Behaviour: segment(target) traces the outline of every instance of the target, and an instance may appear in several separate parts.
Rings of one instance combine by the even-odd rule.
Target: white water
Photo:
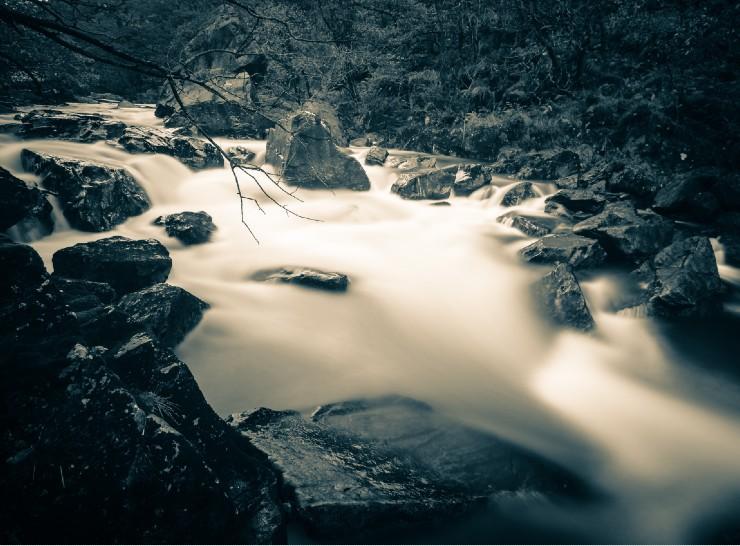
[[[106,234],[86,234],[65,228],[33,244],[49,266],[54,251],[78,242],[119,234],[133,238],[158,238],[168,247],[174,261],[170,280],[212,304],[200,325],[177,350],[190,366],[208,400],[221,414],[261,405],[277,408],[301,408],[362,395],[397,393],[422,399],[471,423],[522,443],[596,482],[615,497],[609,515],[593,514],[594,521],[619,518],[610,541],[680,542],[702,513],[740,489],[740,394],[736,386],[706,372],[689,371],[673,360],[647,320],[608,313],[609,295],[619,289],[616,280],[605,275],[582,283],[598,326],[593,336],[554,330],[542,322],[529,301],[528,286],[542,271],[519,264],[515,252],[530,241],[495,219],[508,210],[499,206],[501,191],[485,199],[485,189],[468,198],[453,198],[451,208],[401,200],[388,191],[397,173],[382,167],[365,167],[372,182],[371,192],[301,190],[299,203],[272,188],[271,194],[301,215],[321,220],[313,222],[290,217],[263,197],[246,176],[239,177],[247,193],[261,202],[265,215],[247,202],[248,223],[261,242],[258,246],[240,222],[239,205],[230,171],[218,169],[194,173],[169,156],[130,155],[104,143],[88,144],[51,141],[7,141],[0,148],[0,164],[31,182],[35,177],[22,172],[18,158],[22,147],[127,167],[145,188],[155,206]],[[282,265],[300,265],[344,272],[352,278],[349,293],[340,295],[247,280],[255,270]],[[156,216],[184,210],[206,210],[220,228],[211,243],[185,248],[151,223]],[[95,110],[138,124],[157,124],[150,110],[93,105]],[[543,196],[519,207],[533,214],[542,214]],[[227,141],[246,146],[264,158],[264,142]],[[723,278],[739,279],[737,270],[721,264]],[[92,112],[91,105],[78,105],[71,109]],[[361,160],[367,150],[355,149],[353,154]],[[733,403],[714,403],[719,388],[719,398]],[[698,376],[713,386],[708,390]]]

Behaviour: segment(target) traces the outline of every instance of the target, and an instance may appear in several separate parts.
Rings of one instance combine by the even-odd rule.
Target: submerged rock
[[[537,195],[531,182],[521,182],[516,184],[505,192],[501,200],[501,205],[507,207],[515,206],[518,205],[524,201],[538,196]]]
[[[41,191],[37,188],[27,185],[24,181],[17,178],[6,170],[0,167],[0,231],[4,231],[14,226],[18,226],[21,231],[27,232],[35,228],[44,236],[53,230],[52,206]]]
[[[563,233],[559,234],[547,235],[521,250],[520,254],[525,261],[540,264],[565,263],[575,268],[588,268],[600,266],[606,260],[606,253],[599,243],[595,240],[576,235]]]
[[[148,127],[127,127],[117,143],[126,150],[132,153],[155,153],[168,155],[174,157],[189,167],[195,169],[218,168],[223,167],[224,160],[218,148],[209,142],[198,138],[178,134],[170,130]]]
[[[433,200],[446,199],[450,196],[451,191],[455,181],[455,172],[451,169],[437,169],[411,173],[405,173],[401,174],[391,187],[391,191],[406,199],[420,200],[429,199]]]
[[[489,168],[480,164],[469,164],[460,166],[457,172],[454,183],[453,188],[455,195],[461,196],[465,196],[469,195],[478,189],[491,183],[491,173]]]
[[[256,158],[256,154],[247,148],[242,146],[232,146],[225,150],[231,159],[233,161],[241,165],[245,164],[249,164]]]
[[[545,314],[547,318],[557,325],[569,327],[579,330],[586,331],[592,330],[595,325],[578,282],[570,266],[560,263],[534,285],[533,290],[536,302]]]
[[[264,453],[281,473],[283,481],[291,490],[296,514],[313,534],[334,540],[375,541],[396,531],[438,517],[455,515],[472,502],[472,497],[449,485],[439,483],[433,472],[374,442],[368,442],[355,435],[339,431],[318,422],[306,421],[298,412],[261,409],[231,415],[226,421],[244,435],[258,449]]]
[[[57,251],[52,258],[55,274],[65,277],[108,283],[119,295],[141,289],[166,280],[172,265],[172,261],[166,248],[155,239],[141,240],[133,240],[119,236],[115,236],[86,243],[81,243]]]
[[[618,202],[610,204],[600,213],[577,224],[573,227],[573,233],[598,240],[604,248],[611,259],[637,262],[655,253],[670,242],[673,232],[671,223],[660,216],[650,211],[638,211],[628,202]]]
[[[533,237],[542,237],[552,232],[557,223],[554,219],[536,216],[531,216],[514,213],[507,213],[497,218],[498,222],[508,225],[517,229],[526,235]]]
[[[289,184],[305,188],[320,189],[336,189],[369,190],[371,184],[359,162],[341,152],[334,143],[327,127],[317,115],[309,112],[300,112],[281,122],[282,127],[276,127],[269,131],[266,150],[266,161],[274,166],[279,174]]]
[[[330,291],[343,292],[347,291],[349,284],[349,279],[347,275],[335,272],[328,272],[310,268],[300,267],[282,267],[278,268],[261,270],[252,275],[252,279],[264,282],[273,282],[293,284],[310,288],[320,289]]]
[[[383,165],[388,157],[388,151],[380,147],[374,146],[369,149],[365,158],[365,163],[369,165]]]
[[[150,208],[150,202],[145,192],[129,172],[121,168],[116,168],[80,160],[69,159],[35,152],[25,149],[21,152],[21,158],[24,168],[39,175],[42,179],[42,185],[58,196],[64,215],[72,227],[85,231],[106,231],[123,222],[130,217],[138,215]]]
[[[186,245],[201,244],[209,241],[212,234],[217,228],[210,215],[203,211],[197,212],[186,211],[184,212],[158,217],[154,220],[154,224],[164,226],[168,235],[176,238]]]

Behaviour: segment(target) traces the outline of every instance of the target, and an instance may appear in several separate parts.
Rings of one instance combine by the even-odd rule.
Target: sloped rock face
[[[176,238],[186,245],[201,244],[209,241],[211,236],[217,229],[210,215],[203,211],[197,212],[186,211],[156,218],[154,224],[164,226],[168,235]]]
[[[328,272],[310,268],[300,267],[283,267],[279,268],[260,270],[252,275],[252,279],[263,282],[267,282],[291,284],[311,288],[337,292],[346,292],[349,286],[349,277],[344,274],[336,272]]]
[[[204,140],[184,135],[179,135],[171,131],[146,127],[127,127],[120,138],[116,142],[130,153],[157,153],[173,156],[192,169],[223,168],[224,160],[216,146]]]
[[[520,182],[515,185],[505,192],[501,200],[501,205],[504,206],[509,207],[518,205],[524,201],[533,198],[537,196],[532,184],[529,182]]]
[[[461,196],[465,196],[469,195],[478,189],[491,183],[491,173],[489,168],[480,164],[468,164],[461,166],[457,172],[453,188],[455,195]]]
[[[52,258],[55,274],[63,277],[108,283],[119,295],[141,289],[166,280],[172,267],[172,261],[166,248],[155,239],[141,240],[133,240],[119,236],[115,236],[86,243],[81,243],[57,251]]]
[[[444,169],[428,170],[412,173],[405,173],[401,174],[391,187],[391,191],[406,199],[419,200],[433,199],[431,200],[446,199],[450,196],[455,180],[455,169]]]
[[[278,126],[270,130],[267,141],[266,152],[266,161],[274,166],[287,183],[304,188],[319,189],[349,189],[362,191],[370,189],[370,183],[361,165],[354,159],[342,153],[333,142],[330,132],[317,115],[309,112],[300,112],[281,122],[282,127]]]
[[[116,306],[116,310],[126,317],[127,324],[139,330],[147,332],[159,339],[165,346],[173,347],[180,343],[191,330],[199,323],[208,304],[181,288],[164,283],[160,283],[136,292],[125,295]]]
[[[654,254],[670,242],[673,232],[671,222],[650,211],[637,211],[629,202],[617,202],[608,205],[602,212],[577,224],[572,228],[575,234],[595,239],[599,241],[606,251],[611,260],[624,260],[634,263]]]
[[[31,187],[4,169],[0,167],[0,231],[4,231],[19,224],[20,231],[29,231],[36,225],[43,236],[53,230],[52,206],[38,188]]]
[[[101,140],[118,139],[125,131],[125,123],[107,120],[103,116],[92,114],[67,113],[56,110],[33,110],[20,117],[21,124],[17,131],[18,135],[26,139],[37,138],[52,138],[90,142]]]
[[[313,534],[335,540],[372,541],[391,536],[393,532],[435,517],[457,513],[473,501],[472,497],[446,484],[439,484],[432,472],[401,457],[396,453],[384,450],[353,435],[338,431],[319,423],[305,420],[297,412],[272,410],[262,408],[230,416],[227,421],[258,449],[266,454],[282,475],[283,483],[292,490],[294,508],[299,518]]]
[[[600,266],[606,260],[606,254],[600,244],[595,240],[571,234],[555,234],[546,236],[522,249],[519,253],[526,262],[541,264],[564,263],[576,268],[588,268]]]
[[[106,231],[123,222],[130,217],[140,214],[150,208],[150,202],[146,194],[133,177],[125,170],[79,160],[68,159],[35,152],[25,149],[21,152],[21,158],[24,168],[39,175],[42,179],[42,185],[56,194],[60,201],[64,215],[72,227],[85,231]]]
[[[592,330],[595,325],[578,282],[570,266],[563,264],[557,264],[555,268],[536,283],[533,288],[533,292],[536,302],[546,317],[555,324],[584,331]]]

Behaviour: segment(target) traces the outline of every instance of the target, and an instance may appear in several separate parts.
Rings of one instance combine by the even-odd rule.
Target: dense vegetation
[[[352,134],[376,133],[390,145],[492,159],[508,146],[531,150],[563,145],[589,147],[584,153],[637,156],[670,171],[704,165],[737,166],[740,150],[737,138],[740,52],[737,39],[740,5],[724,0],[596,0],[490,0],[287,0],[178,2],[176,10],[168,0],[75,1],[5,1],[3,9],[58,20],[101,38],[118,49],[167,67],[181,64],[183,47],[212,19],[227,11],[239,18],[244,30],[243,50],[267,56],[269,67],[257,90],[264,108],[293,108],[311,97],[330,101]],[[93,91],[118,93],[132,99],[155,101],[162,80],[134,70],[124,70],[70,51],[66,45],[17,25],[4,12],[0,53],[0,82],[4,94],[19,96],[19,89],[63,99]]]

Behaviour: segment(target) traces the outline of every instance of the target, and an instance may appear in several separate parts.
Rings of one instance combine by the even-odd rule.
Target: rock
[[[291,284],[330,291],[343,292],[347,291],[349,284],[349,279],[347,275],[335,272],[327,272],[316,269],[301,267],[282,267],[278,268],[261,270],[253,274],[251,278],[263,282],[274,282]]]
[[[53,274],[50,279],[52,286],[58,290],[62,299],[71,311],[75,313],[81,323],[87,322],[103,314],[106,306],[112,303],[116,298],[116,292],[106,283],[77,279],[70,279]]]
[[[136,105],[130,101],[126,100],[123,100],[119,102],[118,101],[117,108],[131,108],[136,107]]]
[[[124,123],[120,122],[107,120],[102,116],[95,114],[88,114],[68,113],[55,110],[33,110],[19,117],[22,124],[17,131],[18,136],[26,139],[41,138],[49,138],[73,140],[84,142],[91,142],[101,140],[116,139],[122,135],[126,127]]]
[[[300,112],[281,122],[282,127],[276,127],[269,131],[266,152],[266,162],[272,164],[287,183],[300,187],[318,189],[348,189],[364,191],[370,189],[370,183],[360,163],[339,151],[333,142],[328,129],[317,115],[307,112]]]
[[[438,484],[433,473],[412,461],[401,459],[398,454],[354,435],[338,431],[317,422],[306,421],[298,412],[259,409],[232,415],[226,421],[246,437],[258,449],[264,453],[281,473],[283,481],[292,492],[295,513],[312,534],[334,540],[350,540],[354,542],[374,542],[413,525],[417,525],[436,517],[451,517],[473,502],[473,498],[447,484]]]
[[[559,234],[547,235],[519,251],[524,260],[531,263],[542,264],[565,263],[574,268],[590,268],[599,266],[606,260],[606,253],[597,241],[576,235],[563,233]]]
[[[195,169],[218,168],[223,167],[224,159],[216,146],[202,139],[181,135],[171,130],[148,127],[127,127],[122,136],[115,141],[126,150],[132,153],[156,153],[168,155],[174,157],[189,167]]]
[[[610,204],[600,213],[577,224],[573,227],[573,233],[598,240],[606,251],[611,260],[624,260],[635,263],[657,252],[672,240],[673,230],[671,223],[660,216],[650,211],[637,211],[629,202],[617,202]]]
[[[735,267],[740,267],[740,234],[734,233],[730,234],[724,234],[719,237],[719,241],[723,247],[725,262],[728,265]]]
[[[451,169],[437,169],[411,173],[402,173],[394,183],[391,188],[391,192],[399,195],[403,198],[416,200],[429,199],[435,200],[446,199],[450,196],[455,180],[455,171]]]
[[[443,207],[447,207],[451,206],[451,203],[448,201],[437,201],[429,204],[431,206]]]
[[[366,147],[371,145],[371,144],[367,136],[363,136],[365,137],[358,137],[351,140],[350,139],[349,145],[353,147]]]
[[[568,327],[583,331],[591,331],[595,325],[578,282],[570,266],[561,263],[536,283],[533,288],[535,300],[547,318],[557,325]]]
[[[491,167],[494,172],[502,174],[515,175],[519,178],[534,180],[552,180],[561,179],[580,171],[581,165],[579,155],[570,150],[561,149],[539,152],[523,153],[517,150],[504,151]]]
[[[720,306],[719,299],[724,290],[718,271],[714,254],[708,237],[689,237],[677,241],[660,251],[653,259],[646,262],[638,269],[631,274],[632,280],[637,289],[636,296],[619,307],[630,307],[643,306],[649,316],[661,316],[669,318],[677,318],[703,316],[716,312]]]
[[[251,164],[255,158],[256,154],[247,148],[242,146],[234,146],[226,148],[226,152],[232,160],[241,165],[246,164]]]
[[[16,243],[4,235],[0,235],[0,300],[11,299],[20,292],[37,287],[42,283],[46,276],[46,271],[42,260],[36,251],[30,246]]]
[[[20,231],[27,232],[35,226],[41,234],[45,235],[52,232],[54,224],[52,216],[52,207],[44,195],[38,188],[29,186],[6,170],[0,167],[0,231],[4,231],[19,224]]]
[[[338,146],[344,147],[348,146],[349,142],[335,108],[329,102],[312,99],[303,103],[301,110],[309,112],[318,116],[327,127],[334,143]]]
[[[612,169],[606,180],[606,189],[611,192],[620,193],[626,193],[635,197],[640,204],[647,206],[650,204],[652,199],[664,183],[663,178],[652,170],[647,164],[638,164],[636,165],[612,165]]]
[[[204,211],[196,212],[187,211],[183,212],[159,217],[154,220],[154,224],[164,226],[168,235],[176,238],[186,245],[201,244],[210,240],[211,234],[217,230],[217,227],[213,224],[211,216]]]
[[[552,214],[565,213],[564,216],[569,217],[583,218],[601,212],[607,201],[604,196],[589,189],[575,189],[571,190],[563,189],[546,198],[545,203],[545,211]]]
[[[119,236],[115,236],[86,243],[81,243],[59,250],[53,256],[54,273],[59,276],[107,283],[120,295],[166,281],[172,265],[167,249],[155,239],[141,240],[133,240]]]
[[[125,316],[127,324],[140,331],[145,331],[160,341],[164,346],[171,347],[178,345],[193,328],[199,323],[202,318],[204,310],[208,309],[208,304],[181,288],[164,283],[160,283],[138,291],[124,295],[116,306],[116,310]]]
[[[35,152],[25,149],[21,152],[21,158],[24,168],[39,175],[42,179],[42,185],[58,196],[64,215],[72,227],[85,231],[106,231],[123,222],[130,217],[140,214],[150,208],[150,202],[145,192],[125,169],[110,167],[85,161],[63,158]]]
[[[533,237],[542,237],[552,232],[557,223],[554,219],[536,216],[529,216],[516,213],[507,213],[497,218],[497,221],[517,229],[526,235]]]
[[[386,149],[374,146],[369,149],[367,154],[365,158],[365,163],[369,165],[380,165],[382,166],[385,162],[388,155],[388,151]]]
[[[677,177],[662,188],[656,195],[653,205],[653,209],[659,212],[702,221],[712,219],[719,209],[720,204],[715,196],[711,193],[719,179],[717,172],[710,169],[699,169]]]
[[[409,171],[423,169],[431,169],[436,167],[437,161],[434,157],[419,155],[413,156],[391,156],[387,161],[388,166],[392,168],[396,168],[403,171]]]
[[[459,196],[465,196],[469,195],[478,189],[491,183],[491,174],[489,170],[486,166],[479,164],[467,164],[459,167],[454,181],[453,190],[455,194]]]
[[[524,201],[538,196],[534,190],[533,185],[529,182],[521,182],[516,184],[508,190],[506,191],[501,200],[501,205],[507,207],[515,206],[518,205]]]

